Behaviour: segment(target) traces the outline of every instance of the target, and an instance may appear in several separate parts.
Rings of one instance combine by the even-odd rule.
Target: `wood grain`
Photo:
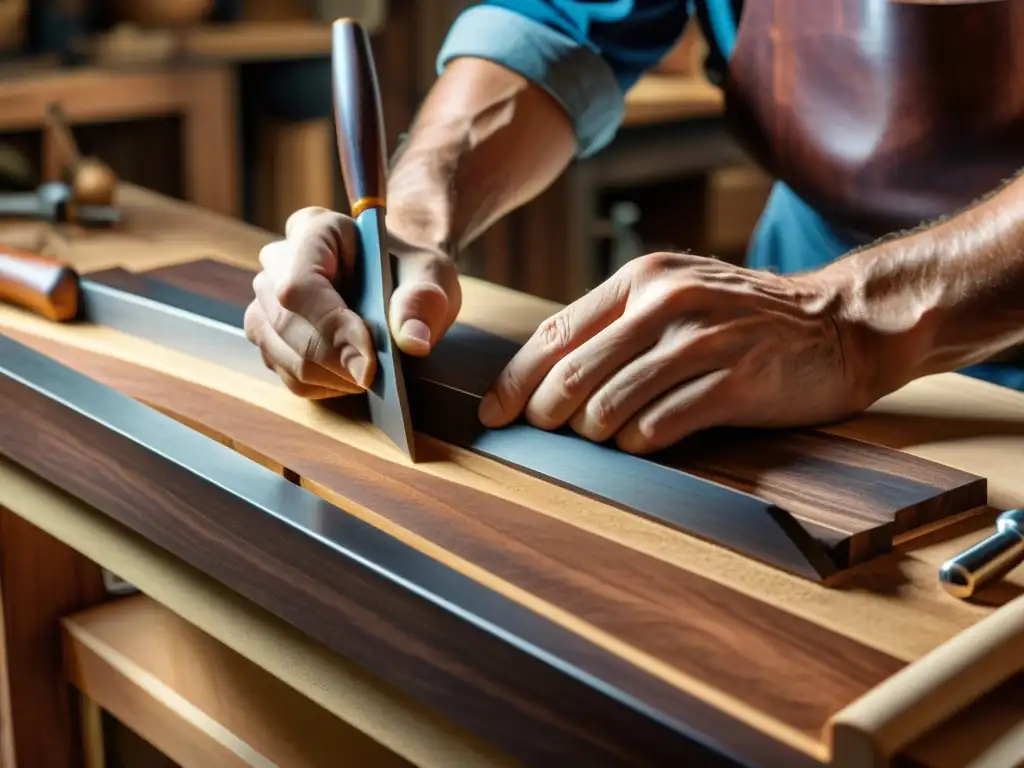
[[[1024,23],[1024,4],[1014,0],[944,3],[872,2],[868,0],[823,0],[810,4],[794,0],[766,0],[745,5],[726,85],[726,113],[734,135],[771,174],[789,184],[805,200],[838,225],[876,237],[949,215],[991,192],[1024,166],[1024,50],[1018,42]]]
[[[410,546],[165,417],[2,336],[0,396],[12,406],[12,416],[0,423],[0,444],[9,458],[120,522],[342,654],[517,757],[531,763],[567,765],[643,765],[658,761],[726,765],[753,761],[792,768],[816,764],[820,746],[762,722],[756,727],[681,687],[666,682],[619,653],[613,653]],[[36,387],[20,383],[32,371]]]
[[[983,508],[924,536],[904,537],[894,552],[845,572],[839,582],[827,585],[815,584],[736,553],[545,482],[455,446],[437,444],[442,460],[416,464],[416,470],[498,496],[700,575],[822,625],[907,662],[913,661],[988,614],[1000,601],[978,605],[948,598],[935,581],[936,568],[946,559],[976,542],[990,529],[997,511]],[[952,374],[914,383],[907,392],[880,405],[890,410],[845,427],[856,438],[871,434],[874,426],[890,425],[881,438],[968,471],[991,474],[992,503],[1004,507],[1024,503],[1021,489],[1014,481],[1018,468],[1013,459],[1016,435],[1024,435],[1020,394]],[[117,331],[93,325],[56,325],[24,312],[0,307],[0,324],[137,365],[222,392],[373,455],[400,464],[406,463],[394,446],[358,418],[334,419],[331,411],[295,397],[283,387],[273,386]],[[514,332],[510,317],[536,306],[520,294],[485,285],[467,301],[468,317],[482,324],[495,312],[501,328]],[[949,438],[944,415],[955,412],[964,416],[954,422],[961,438]],[[1024,569],[1009,575],[1003,587],[1019,590],[1024,583]]]
[[[720,430],[699,435],[653,459],[659,463],[758,496],[792,513],[824,547],[837,567],[846,568],[867,561],[891,549],[894,536],[986,503],[986,479],[891,449],[817,430],[768,431]],[[405,364],[411,383],[428,377],[458,392],[481,396],[519,344],[465,324],[457,324],[426,360],[408,359]],[[147,272],[145,276],[243,307],[252,299],[252,273],[208,259]],[[419,395],[419,421],[433,414],[439,418],[421,430],[452,441],[456,421],[473,430],[475,406],[472,398],[460,404],[465,413],[457,416],[449,400],[444,408],[410,384],[411,396]],[[133,291],[140,291],[139,278],[116,268],[91,275],[91,279]]]
[[[225,443],[293,471],[304,486],[477,579],[611,649],[629,648],[628,656],[669,682],[684,685],[691,679],[747,704],[814,740],[830,716],[903,665],[897,660],[673,566],[507,501],[378,458],[221,393],[173,379],[153,371],[28,334],[8,330],[9,336],[130,396],[191,423],[199,423]]]

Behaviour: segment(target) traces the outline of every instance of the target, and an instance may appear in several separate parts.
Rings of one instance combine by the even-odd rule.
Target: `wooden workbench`
[[[520,517],[520,527],[508,530],[482,506],[453,509],[448,530],[426,530],[416,521],[337,502],[349,512],[487,589],[623,664],[623,681],[638,673],[650,681],[652,701],[692,700],[694,719],[681,725],[739,739],[742,758],[768,765],[872,765],[831,751],[829,728],[855,730],[890,707],[905,714],[875,727],[908,764],[938,768],[963,766],[1001,739],[1017,750],[1024,721],[1024,677],[1018,672],[1002,688],[953,713],[942,711],[952,693],[1000,674],[978,649],[1004,624],[1020,628],[1024,574],[1018,569],[978,604],[958,601],[940,591],[935,572],[942,560],[989,534],[995,511],[985,509],[898,544],[895,551],[852,570],[834,586],[815,584],[451,447],[430,443],[431,460],[415,468],[432,490],[452,486],[482,493]],[[164,605],[415,765],[510,765],[513,758],[548,764],[645,764],[638,755],[667,745],[635,743],[636,753],[623,751],[630,738],[612,730],[599,737],[570,701],[504,698],[502,673],[468,647],[460,658],[427,631],[408,639],[409,666],[394,674],[362,645],[366,667],[338,650],[348,641],[325,634],[316,638],[213,575],[203,553],[174,552],[175,539],[157,540],[67,494],[8,460],[0,443],[0,525],[7,688],[6,759],[22,768],[48,765],[73,751],[56,650],[45,642],[55,616],[103,600],[91,563],[109,568]],[[942,375],[915,382],[834,431],[920,455],[988,478],[990,504],[998,509],[1024,504],[1024,396],[958,375]],[[50,240],[52,250],[85,272],[120,266],[136,272],[206,257],[253,268],[267,233],[128,186],[121,194],[126,224],[121,232],[68,235]],[[327,434],[405,477],[402,457],[374,432],[269,386],[98,327],[57,327],[16,310],[0,307],[0,332],[30,335],[127,362],[231,395],[316,434]],[[520,339],[555,306],[468,278],[461,321]],[[942,678],[951,686],[939,700],[899,701]],[[474,683],[460,699],[439,682],[462,669]],[[678,756],[699,754],[711,764],[715,749],[680,736]],[[37,226],[6,230],[14,245],[38,243]],[[537,722],[535,735],[508,727],[511,715]],[[369,630],[388,619],[383,606],[379,615],[365,615]],[[942,724],[920,737],[913,731],[938,720]],[[347,598],[344,585],[334,585],[339,608]]]

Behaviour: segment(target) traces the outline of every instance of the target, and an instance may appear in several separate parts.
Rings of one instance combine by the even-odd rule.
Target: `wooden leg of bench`
[[[45,766],[75,766],[81,764],[81,747],[62,663],[60,617],[103,602],[105,594],[100,568],[78,553],[8,510],[0,508],[0,620],[2,644],[0,651],[0,716],[0,764],[5,768],[35,768]]]
[[[100,706],[88,696],[80,693],[79,697],[80,717],[84,768],[106,768],[106,755],[103,730],[103,712]]]

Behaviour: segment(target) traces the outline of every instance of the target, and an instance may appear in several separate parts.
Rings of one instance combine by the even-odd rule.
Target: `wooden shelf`
[[[297,22],[242,22],[219,25],[206,25],[180,30],[147,30],[125,25],[92,37],[82,43],[82,49],[93,65],[106,66],[177,61],[201,61],[234,62],[290,59],[329,55],[331,48],[331,29],[329,23]]]
[[[722,92],[703,77],[660,74],[652,74],[644,77],[627,93],[624,126],[632,126],[671,122],[720,115],[723,108],[724,100]]]
[[[123,69],[90,67],[32,70],[20,77],[0,77],[0,132],[41,131],[43,139],[42,155],[43,179],[58,179],[62,154],[58,149],[52,133],[44,130],[46,110],[51,102],[59,102],[70,124],[111,122],[180,115],[184,158],[183,179],[187,198],[199,205],[226,215],[239,215],[236,87],[234,76],[229,65],[206,65]]]

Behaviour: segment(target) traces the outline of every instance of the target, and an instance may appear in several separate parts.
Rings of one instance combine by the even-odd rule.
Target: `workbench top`
[[[990,506],[898,541],[893,552],[851,569],[832,585],[814,583],[516,471],[462,449],[429,443],[430,460],[415,467],[428,488],[467,488],[467,507],[444,512],[447,529],[424,529],[422,521],[380,508],[356,509],[352,497],[304,484],[344,509],[594,647],[652,681],[644,706],[662,706],[678,719],[687,708],[673,703],[676,692],[701,703],[694,727],[715,730],[714,718],[724,713],[748,741],[740,752],[766,742],[785,746],[778,755],[760,754],[766,765],[837,765],[828,730],[859,703],[923,664],[936,663],[946,645],[997,616],[1020,612],[1024,568],[1013,572],[981,602],[959,601],[942,592],[935,577],[940,563],[988,534],[997,510],[1024,504],[1024,395],[953,373],[918,380],[876,404],[866,414],[825,431],[894,448],[987,478]],[[247,381],[210,364],[155,350],[152,344],[99,327],[56,327],[17,310],[0,307],[0,330],[95,372],[102,358],[112,386],[145,388],[141,370],[176,378],[199,392],[221,393],[292,424],[299,434],[329,438],[393,469],[392,483],[404,483],[408,469],[392,447],[364,425],[333,416],[277,387]],[[117,267],[139,272],[206,258],[256,270],[259,250],[273,235],[125,184],[119,195],[125,226],[117,232],[49,236],[47,250],[87,273]],[[522,341],[557,305],[466,277],[461,322]],[[898,745],[903,756],[933,768],[961,765],[969,720],[982,717],[975,706],[937,734]],[[0,504],[30,518],[28,478],[8,462],[0,464]],[[1005,698],[981,701],[989,728],[1024,722],[1024,704],[1007,706]],[[41,225],[18,225],[0,231],[9,244],[28,248],[40,242]],[[500,731],[448,701],[444,713],[490,738]],[[618,742],[590,746],[614,762],[630,763]],[[484,497],[511,503],[488,510],[477,506]],[[1024,692],[1020,674],[1011,683]],[[543,754],[542,745],[521,754]],[[495,704],[491,718],[505,711]]]

